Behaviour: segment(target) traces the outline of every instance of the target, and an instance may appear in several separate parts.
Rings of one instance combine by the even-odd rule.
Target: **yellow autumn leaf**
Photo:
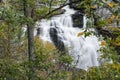
[[[117,16],[115,16],[116,20],[118,20],[120,18]]]
[[[84,32],[81,32],[77,34],[77,38],[78,37],[84,34]]]
[[[115,29],[115,27],[109,26],[108,27],[109,30],[114,31]]]
[[[101,46],[105,46],[106,45],[106,41],[102,41],[100,45]]]
[[[113,15],[109,18],[112,20],[116,17]]]
[[[120,46],[120,36],[118,36],[113,43],[115,46]]]
[[[111,7],[113,7],[115,5],[112,3],[107,4]]]
[[[114,44],[117,46],[120,46],[120,42]]]
[[[115,69],[116,67],[116,70],[119,66],[116,64],[114,64],[111,66]]]
[[[108,20],[108,22],[112,22],[114,20],[115,16],[113,14]]]

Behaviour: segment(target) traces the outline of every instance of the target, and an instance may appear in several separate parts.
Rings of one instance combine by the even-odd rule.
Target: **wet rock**
[[[84,23],[83,18],[83,14],[79,11],[77,12],[76,13],[72,15],[73,22],[73,26],[76,27],[82,28]]]
[[[65,48],[64,43],[63,43],[58,35],[58,33],[56,29],[54,28],[50,28],[50,36],[53,42],[57,49],[61,51],[61,52],[65,52]]]
[[[37,36],[41,34],[42,30],[42,28],[37,28]]]

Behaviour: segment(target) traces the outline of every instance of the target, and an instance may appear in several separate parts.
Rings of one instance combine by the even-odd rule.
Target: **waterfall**
[[[61,50],[65,50],[62,48],[64,48],[69,50],[69,53],[72,57],[74,61],[73,64],[77,67],[75,68],[85,69],[85,70],[89,68],[87,67],[95,66],[99,66],[99,63],[98,58],[100,54],[96,51],[99,50],[99,42],[97,37],[93,35],[89,36],[85,38],[84,35],[78,36],[80,37],[76,36],[79,35],[77,34],[83,31],[84,30],[76,27],[73,27],[73,23],[71,15],[75,13],[77,11],[73,11],[75,10],[69,8],[69,6],[66,6],[62,9],[65,9],[65,13],[51,18],[50,20],[46,20],[44,19],[37,23],[38,27],[39,27],[40,31],[39,37],[45,41],[48,41],[56,45],[57,48]],[[83,26],[85,29],[86,25],[86,19],[84,16],[83,23],[84,21],[84,26]]]

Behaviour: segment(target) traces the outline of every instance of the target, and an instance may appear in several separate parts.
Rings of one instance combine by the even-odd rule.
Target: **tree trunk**
[[[29,77],[28,75],[29,80],[34,80],[34,63],[33,65],[34,59],[34,27],[32,23],[27,23],[27,28],[28,42],[28,52],[29,64],[30,62],[29,66],[30,70],[29,68]],[[33,14],[32,13],[32,9],[30,8],[28,2],[27,4],[27,0],[24,0],[24,14],[26,17],[27,18],[32,18]]]
[[[34,38],[33,29],[33,25],[27,25],[27,29],[28,33],[27,31],[28,39],[28,56],[30,64],[30,69],[29,73],[30,71],[29,80],[33,80],[34,72],[34,63],[33,65],[34,59]]]

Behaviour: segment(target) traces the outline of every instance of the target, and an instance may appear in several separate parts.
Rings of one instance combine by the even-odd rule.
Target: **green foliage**
[[[68,74],[66,70],[64,70],[65,68],[65,66],[64,65],[67,64],[65,65],[70,65],[72,63],[72,59],[71,56],[67,55],[68,54],[63,55],[60,57],[61,52],[60,54],[59,52],[55,50],[55,46],[54,46],[50,43],[49,42],[45,42],[39,39],[40,38],[35,38],[36,42],[35,40],[35,51],[36,57],[34,65],[35,65],[36,73],[37,77],[42,79],[45,80],[47,79],[48,80],[64,79],[65,79],[67,75]],[[64,66],[63,68],[62,66],[63,66]]]
[[[118,58],[119,58],[117,53],[114,48],[115,47],[109,46],[107,45],[106,47],[102,47],[100,50],[101,54],[102,52],[101,59],[104,59],[109,62],[111,61],[116,62],[118,62]]]
[[[47,80],[56,80],[56,79],[63,79],[66,80],[66,78],[68,78],[68,74],[70,73],[65,68],[65,66],[64,65],[67,64],[67,65],[70,65],[72,63],[72,59],[71,56],[70,56],[66,54],[66,55],[64,55],[62,57],[60,57],[60,53],[58,51],[55,50],[55,47],[50,43],[49,42],[45,42],[41,40],[38,38],[35,37],[35,61],[33,63],[31,63],[27,61],[27,56],[26,55],[21,55],[21,57],[20,56],[15,56],[17,54],[19,55],[20,53],[18,50],[16,50],[16,53],[12,54],[13,56],[9,56],[7,55],[7,56],[3,57],[0,59],[0,77],[2,80],[11,80],[12,79],[12,80],[28,80],[28,77],[29,77],[30,73],[29,71],[30,68],[29,67],[30,65],[34,65],[35,75],[34,75],[34,78],[35,80],[39,80],[40,79],[41,80],[42,79],[42,80],[46,80],[47,79]],[[27,45],[27,42],[25,41],[24,44],[26,44],[24,45],[23,49],[26,49],[27,46],[24,46]],[[21,52],[21,54],[26,54],[24,52]],[[19,48],[19,50],[23,48]],[[14,55],[15,57],[13,57]],[[24,57],[23,59],[22,57]],[[15,50],[15,47],[14,50]],[[66,67],[67,68],[68,66]],[[10,53],[9,54],[10,55]],[[64,67],[63,67],[64,66]]]
[[[65,55],[62,55],[59,59],[62,63],[69,64],[71,64],[73,60],[71,56],[67,54],[63,54]]]
[[[109,23],[105,20],[99,20],[97,23],[98,27],[102,28],[103,27],[107,26],[108,24]]]
[[[98,67],[94,67],[89,69],[86,75],[86,80],[110,80],[108,79],[115,80],[119,80],[120,78],[119,74],[120,76],[120,71],[119,73],[120,69],[120,65],[118,64],[105,64],[103,65],[102,65]]]
[[[95,35],[95,32],[88,29],[84,30],[84,32],[77,33],[79,34],[77,35],[78,37],[84,35],[84,37],[89,37],[87,36]]]
[[[27,75],[26,71],[28,69],[25,69],[24,65],[23,67],[21,62],[20,64],[18,61],[18,63],[14,60],[6,58],[7,59],[0,59],[0,78],[3,80],[19,80],[17,79],[22,80],[27,79],[26,73]]]
[[[89,32],[85,32],[85,37],[89,36],[95,33],[93,32],[95,31],[87,31]]]

